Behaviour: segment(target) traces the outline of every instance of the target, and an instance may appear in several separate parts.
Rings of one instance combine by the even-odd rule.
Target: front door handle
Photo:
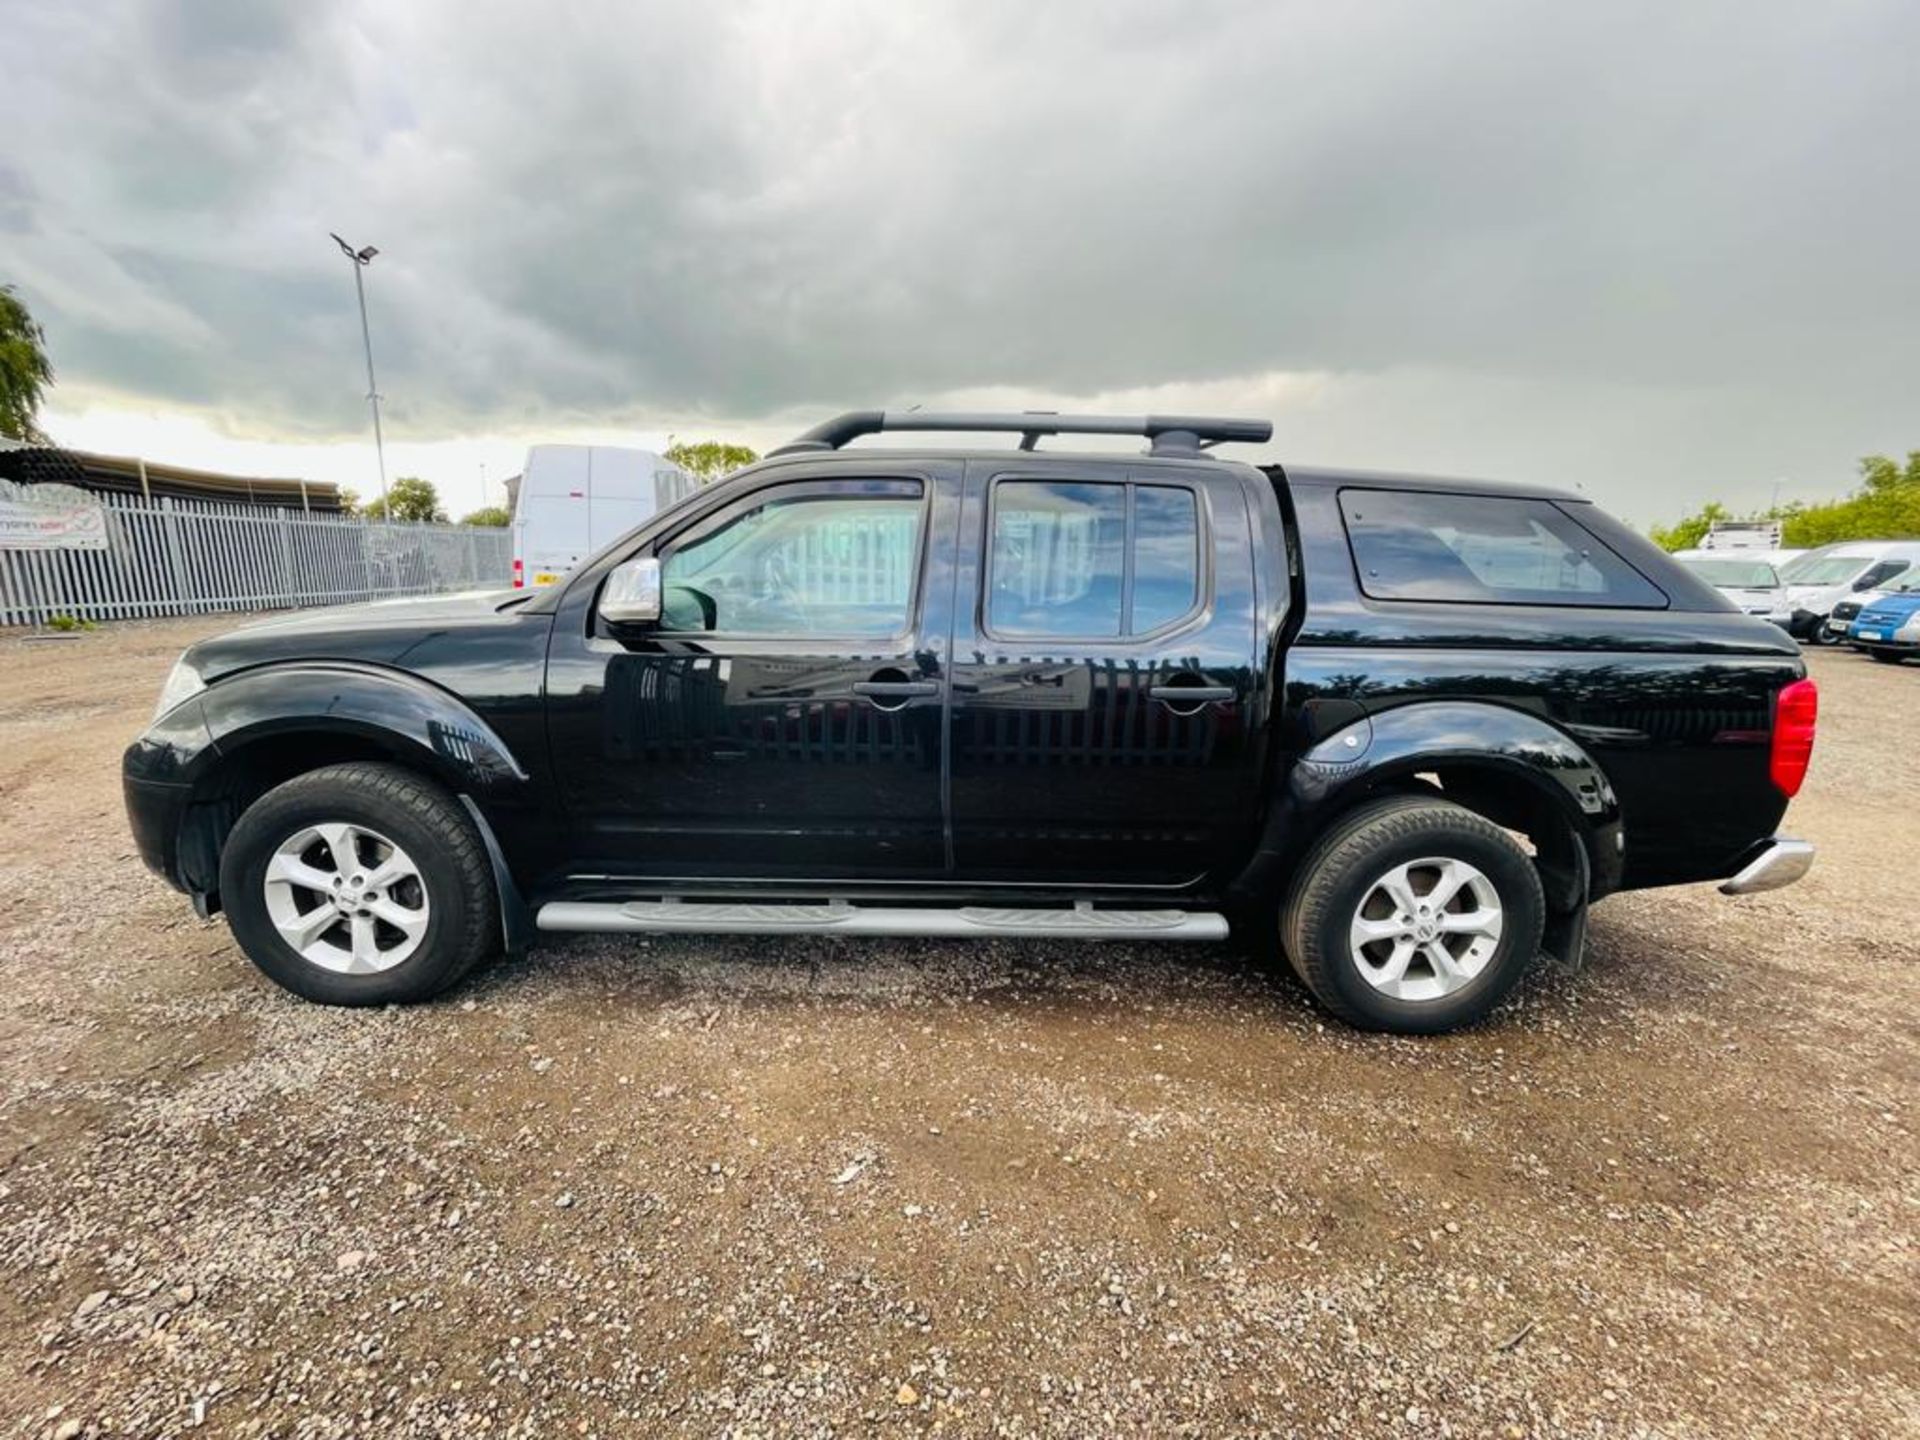
[[[1178,706],[1197,706],[1205,703],[1233,701],[1237,693],[1233,687],[1218,685],[1168,685],[1152,685],[1148,692],[1150,699]]]

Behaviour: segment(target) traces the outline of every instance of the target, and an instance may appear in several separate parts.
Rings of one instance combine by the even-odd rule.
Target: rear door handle
[[[1228,702],[1235,698],[1237,693],[1231,686],[1207,685],[1154,685],[1149,688],[1148,694],[1151,699],[1181,706],[1194,706],[1211,702]]]
[[[868,681],[854,682],[851,688],[855,695],[895,699],[934,695],[939,693],[939,683],[935,681]]]

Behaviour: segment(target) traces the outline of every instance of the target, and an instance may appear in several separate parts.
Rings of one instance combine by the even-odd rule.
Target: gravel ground
[[[1920,836],[1920,670],[1819,653],[1824,735],[1790,826],[1822,846],[1815,874],[1796,889],[1730,902],[1705,887],[1617,898],[1597,908],[1590,968],[1543,975],[1481,1030],[1430,1042],[1361,1036],[1324,1021],[1292,984],[1225,948],[719,939],[575,940],[489,971],[440,1004],[398,1012],[331,1011],[285,997],[138,864],[121,816],[116,765],[176,651],[226,621],[125,626],[72,641],[0,645],[0,1431],[0,1435],[971,1435],[1920,1435],[1919,949],[1909,908]]]

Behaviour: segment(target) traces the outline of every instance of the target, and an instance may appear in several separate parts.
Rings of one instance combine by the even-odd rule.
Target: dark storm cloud
[[[349,276],[326,231],[383,249],[369,274],[382,379],[397,429],[420,436],[569,415],[761,415],[786,407],[917,398],[974,386],[1074,395],[1296,370],[1383,386],[1381,421],[1445,412],[1439,397],[1543,386],[1561,426],[1633,423],[1623,393],[1661,393],[1654,411],[1696,461],[1795,405],[1870,445],[1916,387],[1920,162],[1907,87],[1920,13],[1908,0],[1833,5],[1187,4],[544,5],[99,4],[13,0],[5,43],[15,122],[0,163],[0,260],[46,320],[65,382],[208,407],[259,433],[317,437],[360,430],[358,331]]]

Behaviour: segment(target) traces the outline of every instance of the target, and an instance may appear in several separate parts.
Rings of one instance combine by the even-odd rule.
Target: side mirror
[[[645,624],[659,621],[662,610],[662,583],[660,562],[654,557],[642,557],[623,563],[609,573],[599,600],[598,613],[603,620],[613,624]]]

